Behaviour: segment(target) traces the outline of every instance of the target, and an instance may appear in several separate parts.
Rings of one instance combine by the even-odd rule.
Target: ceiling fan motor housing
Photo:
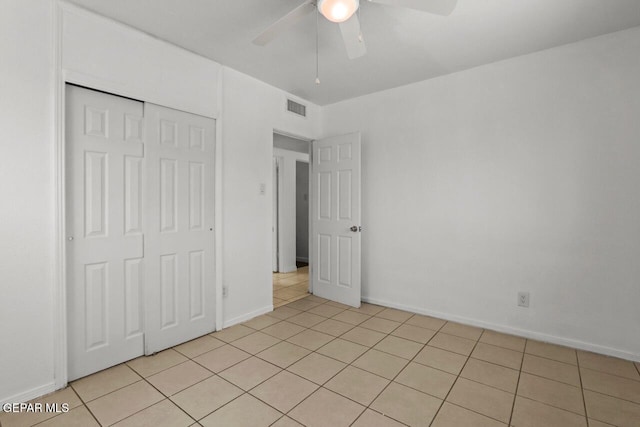
[[[317,0],[317,8],[322,15],[330,21],[338,23],[348,20],[359,8],[359,0]]]

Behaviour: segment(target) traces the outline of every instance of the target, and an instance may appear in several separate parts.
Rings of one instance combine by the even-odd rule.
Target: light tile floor
[[[273,273],[273,306],[276,308],[303,298],[309,295],[308,289],[309,285],[309,279],[308,266],[298,268],[296,272],[286,273]]]
[[[67,402],[73,410],[65,414],[0,414],[1,426],[164,426],[361,426],[502,427],[640,426],[640,364],[481,329],[368,304],[355,309],[310,295],[245,323],[197,339],[149,357],[141,357],[74,382],[67,388],[42,398],[39,402]]]

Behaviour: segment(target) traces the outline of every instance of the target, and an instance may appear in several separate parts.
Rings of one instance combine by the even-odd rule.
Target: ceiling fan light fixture
[[[318,0],[317,5],[318,9],[323,16],[331,22],[340,23],[347,20],[358,10],[359,4],[359,0]]]

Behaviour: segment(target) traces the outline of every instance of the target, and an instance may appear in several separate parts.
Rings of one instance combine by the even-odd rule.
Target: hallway
[[[274,308],[278,307],[305,297],[309,294],[309,266],[298,268],[296,272],[284,273],[273,273],[273,304]]]

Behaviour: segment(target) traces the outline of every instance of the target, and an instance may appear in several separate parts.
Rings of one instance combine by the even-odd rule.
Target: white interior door
[[[315,295],[359,308],[361,299],[361,200],[360,196],[361,156],[361,142],[359,132],[315,141],[312,144],[311,181],[312,194],[311,215],[312,239],[311,244],[311,278],[312,290]]]
[[[143,103],[74,86],[66,85],[66,133],[67,249],[68,361],[68,379],[72,380],[136,357],[143,353],[142,286],[144,276],[142,220],[143,138]]]
[[[148,272],[148,282],[146,287],[145,354],[150,354],[215,330],[214,190],[215,120],[151,104],[145,104],[146,130],[146,157],[149,173],[147,192],[150,217],[148,227],[149,232],[145,242],[145,256]]]

